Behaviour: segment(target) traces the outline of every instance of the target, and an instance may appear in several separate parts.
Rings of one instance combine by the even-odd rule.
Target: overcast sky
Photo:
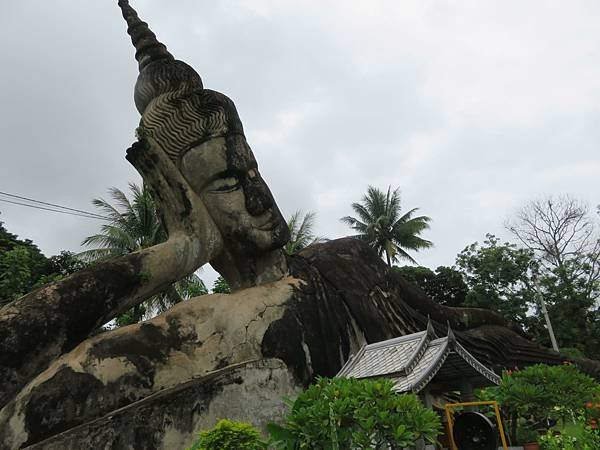
[[[503,222],[521,203],[540,195],[569,193],[593,205],[600,203],[600,1],[534,1],[380,1],[182,0],[176,1],[132,0],[132,5],[174,55],[198,69],[206,87],[223,92],[234,100],[262,172],[286,218],[296,209],[317,211],[317,233],[332,239],[351,233],[338,219],[351,213],[350,204],[360,199],[368,185],[401,187],[403,208],[417,207],[434,220],[425,235],[436,247],[414,255],[423,266],[452,265],[457,252],[489,232],[505,237]],[[132,142],[139,117],[131,98],[138,68],[116,0],[24,0],[0,2],[0,147],[0,190],[94,212],[90,202],[113,186],[126,190],[128,182],[141,179],[124,158],[125,150]],[[82,239],[98,230],[99,221],[2,204],[0,217],[9,231],[33,240],[48,256],[63,250],[79,251]],[[205,270],[209,283],[215,275]]]

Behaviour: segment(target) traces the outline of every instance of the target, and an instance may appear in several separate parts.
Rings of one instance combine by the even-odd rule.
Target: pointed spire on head
[[[176,60],[168,51],[165,45],[158,41],[154,33],[148,28],[148,24],[139,18],[136,11],[132,8],[127,0],[118,0],[118,4],[127,23],[128,27],[127,31],[136,50],[135,56],[139,66],[139,73],[135,88],[134,98],[137,109],[143,115],[146,108],[154,99],[163,94],[176,92],[182,94],[203,88],[202,81],[198,73],[191,67],[182,61]]]
[[[175,164],[179,164],[183,155],[200,142],[219,137],[232,136],[243,136],[243,127],[233,101],[223,94],[203,88],[201,77],[193,68],[184,62],[176,59],[169,53],[164,45],[157,40],[155,35],[139,17],[127,0],[118,0],[118,4],[128,25],[128,32],[136,50],[136,58],[139,64],[139,71],[134,92],[135,105],[141,115],[140,127],[159,144],[162,149]]]
[[[127,0],[119,0],[118,4],[127,23],[128,27],[127,31],[131,38],[133,44],[136,49],[135,59],[138,61],[140,73],[149,63],[162,60],[174,61],[174,57],[169,53],[165,45],[158,41],[155,34],[149,29],[148,24],[140,19],[136,11],[132,8]]]

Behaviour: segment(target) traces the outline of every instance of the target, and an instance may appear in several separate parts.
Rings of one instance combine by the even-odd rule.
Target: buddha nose
[[[274,201],[271,193],[265,182],[255,169],[250,169],[244,179],[243,184],[246,208],[250,215],[255,216],[261,215],[270,209],[273,205]]]

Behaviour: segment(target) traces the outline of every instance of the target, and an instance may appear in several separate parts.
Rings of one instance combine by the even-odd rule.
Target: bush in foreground
[[[422,438],[433,444],[440,432],[440,422],[436,413],[424,407],[414,394],[397,394],[392,391],[393,385],[389,380],[380,379],[370,380],[345,379],[341,378],[327,379],[323,378],[303,392],[290,406],[292,407],[283,425],[269,424],[268,429],[271,434],[273,444],[279,449],[291,450],[300,449],[347,450],[368,449],[372,450],[385,449],[395,450],[414,445],[417,439]]]
[[[266,445],[261,439],[259,431],[250,424],[223,419],[218,422],[214,428],[199,433],[199,440],[191,447],[187,450],[262,450],[266,449]]]
[[[524,431],[528,430],[545,433],[550,428],[560,431],[559,428],[575,423],[580,418],[584,421],[593,419],[590,408],[585,405],[600,399],[600,385],[594,380],[581,372],[573,365],[550,366],[539,364],[518,371],[504,372],[500,386],[485,389],[479,394],[480,399],[498,401],[507,420],[510,433],[511,442],[518,442],[518,430]],[[547,435],[550,442],[552,439],[552,432]]]

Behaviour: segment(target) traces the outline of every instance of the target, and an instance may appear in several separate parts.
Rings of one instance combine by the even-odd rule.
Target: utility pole
[[[534,282],[536,290],[536,299],[540,306],[545,319],[550,338],[554,351],[559,352],[558,346],[552,326],[551,322],[541,290],[537,276],[534,277]]]

